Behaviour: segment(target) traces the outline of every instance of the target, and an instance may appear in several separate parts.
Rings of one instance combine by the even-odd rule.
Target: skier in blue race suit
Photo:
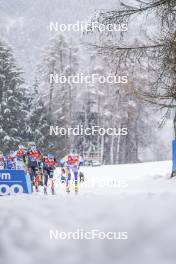
[[[6,158],[6,169],[9,170],[16,169],[16,165],[15,161],[14,152],[12,151],[11,150],[9,154]]]
[[[78,172],[80,164],[82,161],[81,156],[75,153],[77,152],[73,151],[72,152],[64,157],[61,161],[62,166],[64,166],[65,165],[67,177],[66,180],[66,190],[69,194],[70,190],[71,173],[72,171],[74,175],[75,187],[75,192],[78,192]]]

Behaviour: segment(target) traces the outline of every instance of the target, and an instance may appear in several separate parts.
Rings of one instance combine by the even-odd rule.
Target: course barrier
[[[16,195],[24,193],[31,194],[32,192],[31,184],[29,175],[26,175],[24,170],[0,170],[0,196],[11,195]]]

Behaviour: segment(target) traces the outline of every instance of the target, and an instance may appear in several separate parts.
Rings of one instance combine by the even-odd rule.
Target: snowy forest
[[[65,1],[29,1],[25,3],[15,0],[6,2],[0,12],[1,16],[6,23],[0,21],[0,30],[1,34],[0,45],[0,149],[6,152],[17,147],[19,143],[26,144],[32,140],[45,152],[55,152],[59,158],[64,156],[72,146],[83,156],[95,155],[102,164],[113,164],[134,163],[151,160],[162,160],[169,159],[171,149],[170,145],[174,124],[176,129],[175,101],[176,95],[176,61],[175,0],[127,1],[108,1],[96,1],[96,7],[93,1],[76,1],[75,9],[80,7],[83,18],[68,11]],[[127,32],[84,32],[80,34],[73,32],[49,32],[49,21],[59,21],[63,19],[64,23],[75,22],[79,19],[90,22],[90,27],[95,20],[104,25],[125,23],[129,26]],[[127,128],[128,132],[126,136],[121,135],[111,136],[107,135],[73,136],[50,135],[50,126],[73,127],[78,125],[85,127],[97,126],[104,127]],[[98,74],[104,76],[110,74],[115,76],[124,75],[129,76],[126,84],[107,83],[73,84],[50,83],[50,74],[57,74],[67,76],[75,75],[80,73],[85,75]],[[169,120],[169,136],[165,131]],[[36,28],[32,30],[35,22]],[[16,4],[19,9],[14,9]]]

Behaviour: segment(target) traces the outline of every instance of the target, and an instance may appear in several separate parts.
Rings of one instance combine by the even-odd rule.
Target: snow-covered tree
[[[25,120],[27,113],[27,104],[26,91],[23,85],[23,80],[21,76],[21,71],[16,65],[16,63],[14,59],[12,50],[4,43],[0,41],[0,149],[4,151],[15,148],[20,142],[23,142],[26,135],[26,124]]]
[[[39,85],[39,92],[42,96],[42,99],[51,119],[50,120],[51,124],[66,128],[73,125],[73,114],[76,106],[75,101],[77,93],[76,92],[77,87],[72,83],[66,82],[54,81],[62,76],[66,77],[75,75],[77,71],[78,66],[78,62],[77,55],[78,49],[72,42],[72,40],[67,40],[60,34],[55,37],[51,39],[49,45],[43,54],[43,59],[37,68],[37,78]],[[55,148],[58,153],[62,153],[61,155],[65,154],[73,143],[73,138],[66,136],[54,136],[49,138],[54,144]],[[51,75],[53,76],[52,81],[51,80]]]
[[[49,114],[38,92],[38,84],[36,80],[31,91],[28,96],[28,105],[29,111],[28,115],[26,119],[28,125],[27,136],[28,140],[30,141],[34,141],[38,147],[45,151],[49,151],[52,147],[52,141],[51,143],[49,139],[50,119]]]

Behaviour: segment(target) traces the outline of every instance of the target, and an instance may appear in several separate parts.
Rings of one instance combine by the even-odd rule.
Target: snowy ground
[[[176,178],[169,179],[171,167],[171,162],[167,161],[132,165],[106,166],[82,169],[86,177],[86,181],[79,186],[79,194],[75,195],[73,192],[69,195],[65,193],[64,185],[57,183],[57,193],[55,196],[39,194],[5,197],[0,197],[0,263],[6,264],[17,263],[29,264],[38,263],[86,263],[94,263],[145,264],[174,264],[176,259],[175,245],[176,241]],[[124,240],[101,240],[96,238],[95,240],[51,240],[49,235],[51,230],[55,230],[67,232],[74,232],[79,229],[85,231],[97,230],[105,232],[128,232],[128,239]],[[60,173],[57,170],[56,176]]]

